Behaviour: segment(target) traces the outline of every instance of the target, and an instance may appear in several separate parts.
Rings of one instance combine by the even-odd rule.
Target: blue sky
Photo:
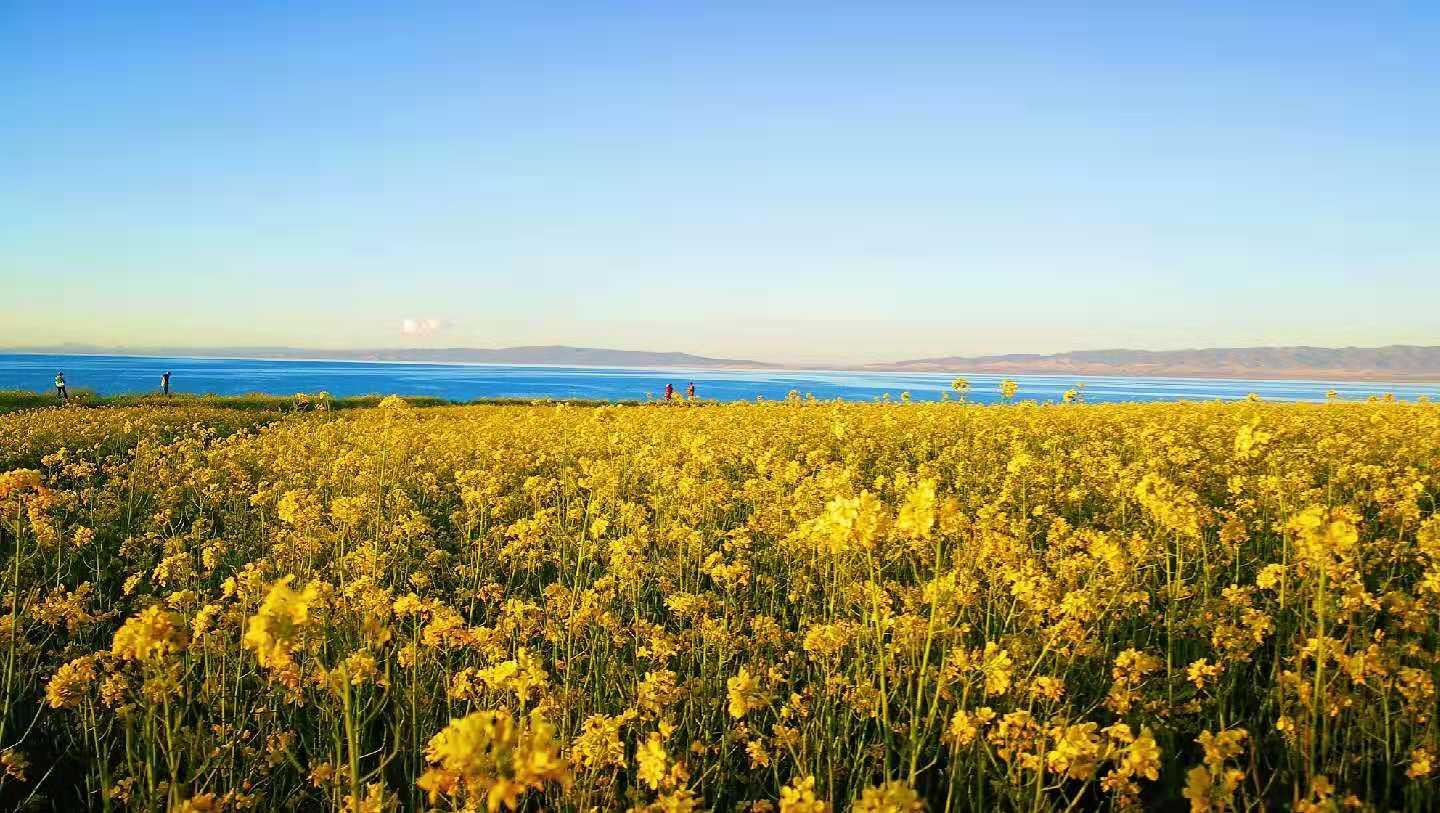
[[[1440,343],[1440,7],[1434,4],[756,3],[227,3],[89,3],[0,2],[0,346],[56,343],[352,346],[578,344],[797,361],[863,361],[947,354],[1260,344]]]

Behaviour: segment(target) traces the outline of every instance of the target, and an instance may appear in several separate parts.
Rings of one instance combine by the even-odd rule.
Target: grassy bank
[[[195,394],[174,394],[167,396],[151,394],[99,395],[90,389],[72,389],[64,405],[84,408],[111,407],[192,408],[217,408],[268,411],[311,411],[319,407],[339,410],[376,407],[385,395],[372,395],[338,398],[314,394],[283,396],[255,393],[237,395]],[[62,402],[53,391],[41,392],[10,390],[0,392],[0,412],[60,406]],[[407,397],[408,402],[418,407],[451,405],[457,403],[437,397]]]
[[[174,394],[168,397],[154,394],[99,395],[88,389],[73,389],[64,405],[79,408],[115,407],[180,408],[214,408],[276,412],[300,412],[375,408],[387,396],[379,394],[344,397],[331,397],[323,393],[284,396],[258,393],[236,395],[196,394]],[[607,403],[639,403],[638,401],[604,402],[587,399],[547,399],[495,398],[458,401],[429,396],[404,396],[410,406],[419,408],[466,405],[526,405],[540,403],[592,406]],[[63,405],[53,391],[0,390],[0,413],[32,409],[52,408]]]

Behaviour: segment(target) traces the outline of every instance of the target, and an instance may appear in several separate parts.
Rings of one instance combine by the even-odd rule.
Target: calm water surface
[[[157,391],[161,372],[172,370],[172,388],[175,392],[229,394],[262,393],[283,395],[324,390],[335,396],[377,394],[428,395],[457,400],[504,397],[633,400],[659,395],[668,381],[680,392],[693,380],[701,398],[723,400],[780,399],[792,390],[826,399],[868,400],[908,392],[916,400],[937,400],[948,390],[953,374],[822,371],[745,371],[323,361],[0,354],[0,389],[49,390],[56,372],[63,371],[71,389],[88,388],[105,395]],[[1084,382],[1087,402],[1239,399],[1253,392],[1268,400],[1322,401],[1332,388],[1344,399],[1363,399],[1371,395],[1393,393],[1397,398],[1440,397],[1440,384],[1430,384],[1088,376],[1012,375],[1020,387],[1019,398],[1052,402],[1078,382]],[[1000,374],[969,374],[972,401],[997,402]]]

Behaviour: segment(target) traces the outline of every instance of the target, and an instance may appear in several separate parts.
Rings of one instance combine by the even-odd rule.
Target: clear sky
[[[76,342],[131,345],[480,346],[560,343],[797,361],[868,361],[952,354],[1265,344],[1440,344],[1440,8],[1431,3],[1176,3],[758,2],[88,3],[0,1],[0,346]]]

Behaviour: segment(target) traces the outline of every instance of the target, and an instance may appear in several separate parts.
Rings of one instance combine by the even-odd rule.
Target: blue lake
[[[286,395],[326,391],[335,396],[374,394],[428,395],[457,400],[504,397],[639,400],[661,394],[666,383],[673,383],[679,393],[693,380],[701,398],[723,400],[781,399],[793,390],[823,399],[871,400],[908,391],[915,400],[939,400],[955,374],[782,370],[715,370],[588,368],[533,365],[492,365],[17,354],[0,354],[0,389],[50,390],[56,371],[64,371],[70,389],[86,388],[105,394],[156,392],[161,372],[172,371],[172,387],[175,392],[228,394],[263,393]],[[1422,396],[1440,397],[1440,384],[1090,376],[1014,375],[1021,400],[1055,401],[1078,382],[1085,382],[1085,400],[1094,402],[1240,399],[1253,392],[1268,400],[1324,401],[1327,390],[1335,390],[1343,400],[1388,393],[1407,400]],[[996,402],[1001,374],[969,374],[971,401]]]

